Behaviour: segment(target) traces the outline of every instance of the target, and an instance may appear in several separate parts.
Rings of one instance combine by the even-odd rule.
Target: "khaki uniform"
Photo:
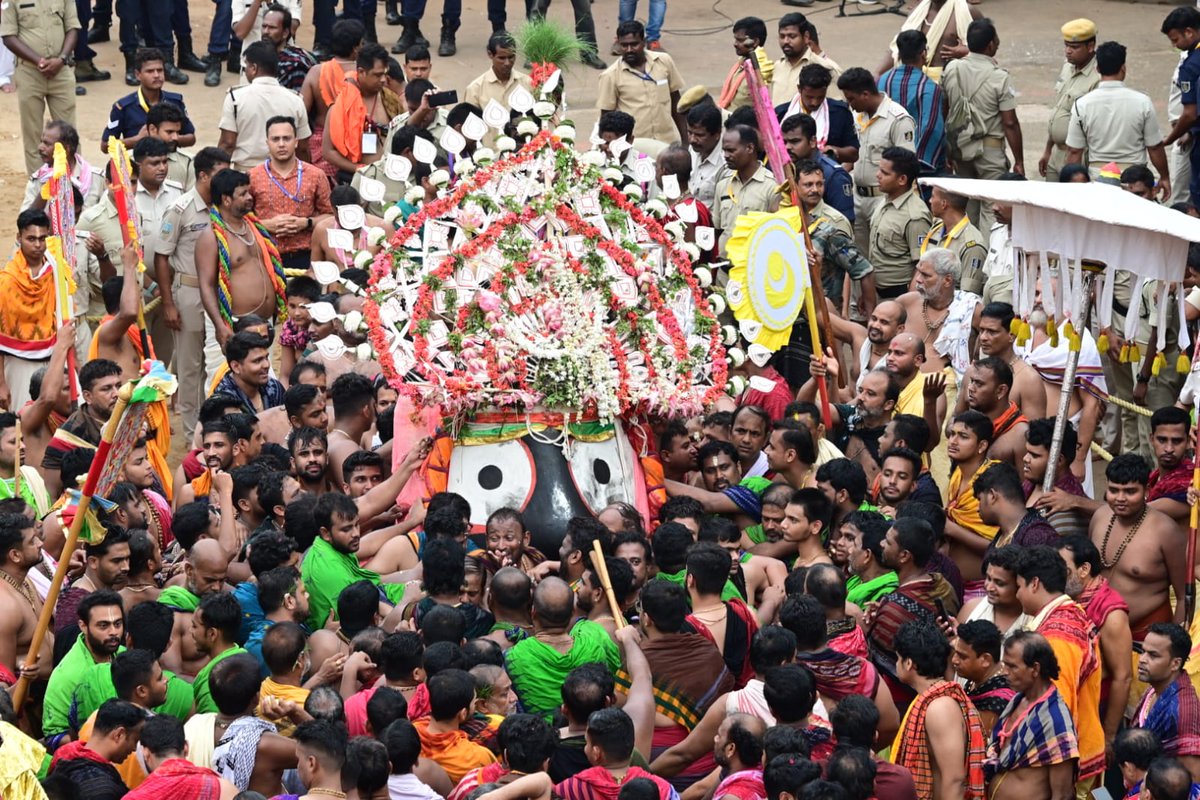
[[[485,108],[490,100],[494,100],[505,108],[509,107],[508,98],[518,85],[532,92],[530,77],[526,74],[514,69],[509,80],[505,82],[500,81],[491,68],[468,84],[462,101],[478,106],[481,110]],[[498,135],[495,130],[489,126],[488,132],[481,141],[482,146],[493,147]]]
[[[411,184],[405,181],[396,181],[386,175],[384,158],[359,168],[354,174],[350,184],[352,188],[359,190],[363,178],[373,179],[382,182],[386,189],[383,203],[375,202],[364,203],[367,213],[377,216],[382,217],[387,207],[394,204],[403,198],[406,192],[411,188]]]
[[[954,253],[959,260],[961,267],[959,284],[956,288],[981,296],[987,279],[984,268],[988,255],[988,243],[979,230],[965,216],[961,222],[948,232],[942,220],[936,220],[921,245],[921,254],[931,247],[943,247]]]
[[[847,217],[839,211],[822,200],[809,212],[810,219],[814,219],[818,217],[822,217],[831,224],[834,228],[843,233],[852,240],[854,236],[853,225]]]
[[[883,94],[882,100],[874,115],[855,114],[855,123],[860,144],[858,160],[854,163],[853,174],[855,189],[854,207],[855,217],[854,226],[856,243],[861,252],[870,252],[870,222],[875,211],[883,199],[878,188],[877,172],[883,150],[896,146],[915,151],[915,125],[911,116],[905,108]]]
[[[136,186],[134,201],[140,218],[143,237],[144,258],[152,264],[154,255],[157,251],[162,222],[167,210],[183,196],[184,192],[182,185],[168,178],[164,181],[157,195],[151,195],[140,182]],[[174,332],[164,323],[161,305],[146,315],[145,322],[154,347],[156,358],[166,365],[170,365],[174,350]],[[153,296],[146,296],[145,301],[151,300]]]
[[[1072,109],[1067,139],[1068,147],[1086,150],[1086,162],[1093,180],[1099,177],[1100,169],[1109,162],[1115,162],[1121,171],[1131,165],[1148,163],[1147,148],[1161,144],[1163,139],[1154,107],[1149,97],[1143,93],[1126,87],[1122,81],[1100,81],[1095,90],[1078,99]]]
[[[1163,204],[1170,206],[1182,202],[1188,202],[1191,177],[1190,149],[1192,145],[1190,141],[1185,148],[1179,140],[1165,150],[1166,151],[1171,187],[1171,194]],[[1187,57],[1189,51],[1184,51],[1179,54],[1179,58],[1169,85],[1167,108],[1168,131],[1172,129],[1183,113],[1182,92],[1178,84],[1179,68]]]
[[[26,172],[33,173],[43,164],[37,151],[47,110],[50,119],[69,122],[74,127],[76,106],[74,69],[64,64],[54,77],[44,77],[33,63],[18,58],[14,82],[17,89]],[[62,55],[66,33],[72,29],[85,36],[87,31],[82,31],[73,0],[6,0],[0,7],[0,37],[16,36],[37,55],[46,59]]]
[[[689,148],[692,161],[692,169],[689,186],[694,197],[711,210],[714,206],[715,198],[716,184],[727,170],[720,140],[706,158],[702,158],[695,149]]]
[[[997,222],[990,229],[988,240],[988,252],[984,267],[986,282],[982,296],[983,305],[993,302],[1003,302],[1012,304],[1013,296],[1014,248],[1012,244],[1010,231],[1007,225]],[[1027,258],[1036,259],[1036,254],[1029,254]]]
[[[725,247],[740,215],[755,211],[775,211],[780,203],[776,184],[772,175],[766,167],[760,165],[750,180],[743,183],[735,171],[730,171],[718,181],[715,191],[715,205],[712,209],[713,225],[720,233],[718,244],[719,253],[724,256]]]
[[[876,285],[880,290],[891,289],[889,296],[893,297],[906,290],[914,271],[914,266],[920,255],[922,240],[930,228],[931,218],[928,208],[916,190],[911,190],[895,200],[883,199],[876,209],[870,221],[871,236],[868,259],[874,267]]]
[[[1016,92],[1008,72],[997,65],[991,57],[977,53],[971,53],[964,58],[951,61],[944,69],[941,83],[951,107],[958,101],[964,101],[971,110],[974,138],[966,152],[953,132],[948,137],[951,155],[955,160],[957,176],[970,178],[995,179],[1008,170],[1010,165],[1005,150],[1005,141],[1001,113],[1016,110]],[[967,215],[982,229],[989,229],[994,221],[990,205],[972,199],[968,204]]]
[[[305,106],[299,95],[281,86],[275,77],[257,77],[251,84],[230,88],[224,100],[219,129],[237,134],[237,142],[231,155],[233,169],[246,172],[269,158],[266,135],[266,122],[274,116],[288,116],[295,122],[296,136],[299,141],[308,140],[312,135]]]
[[[1055,85],[1055,99],[1048,125],[1048,136],[1053,145],[1047,168],[1046,180],[1052,182],[1059,181],[1059,172],[1066,163],[1067,149],[1067,137],[1072,108],[1077,100],[1095,88],[1099,80],[1094,56],[1084,67],[1078,69],[1069,63],[1064,63]]]
[[[445,106],[436,108],[434,121],[426,129],[432,137],[434,143],[441,154],[446,155],[440,143],[442,135],[447,127],[448,111]],[[392,153],[392,142],[396,133],[406,124],[411,116],[409,112],[404,111],[390,122],[384,138],[382,153],[387,154]]]
[[[654,138],[669,144],[681,140],[672,112],[671,94],[682,91],[683,81],[670,55],[646,50],[644,70],[635,69],[619,59],[606,69],[599,78],[597,106],[600,111],[619,110],[630,114],[635,120],[634,137]]]
[[[195,184],[195,175],[192,157],[176,150],[171,152],[168,157],[168,180],[173,181],[180,185],[185,192],[191,190]]]
[[[118,213],[110,198],[106,196],[101,202],[83,211],[77,220],[76,231],[77,241],[74,279],[78,288],[73,296],[76,325],[76,352],[81,364],[86,363],[93,330],[99,323],[89,323],[88,316],[99,320],[106,312],[102,294],[103,277],[101,273],[99,258],[86,249],[88,233],[93,233],[102,241],[111,269],[119,274],[123,237]]]
[[[797,93],[799,76],[802,68],[810,64],[819,64],[829,69],[832,74],[832,80],[827,92],[827,97],[834,99],[841,100],[843,96],[837,86],[838,77],[842,74],[842,70],[837,63],[823,54],[817,54],[809,47],[796,64],[792,64],[785,56],[775,61],[771,85],[771,102],[776,106],[790,103]]]
[[[169,256],[173,275],[171,291],[181,319],[181,329],[175,332],[175,373],[179,376],[180,386],[178,409],[184,424],[186,441],[191,441],[200,405],[204,397],[206,350],[206,315],[201,301],[195,259],[195,250],[198,239],[211,225],[207,204],[193,188],[181,196],[164,214],[156,246],[158,253]]]

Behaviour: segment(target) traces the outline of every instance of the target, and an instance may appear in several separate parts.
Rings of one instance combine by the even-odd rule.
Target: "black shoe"
[[[580,58],[582,63],[595,69],[600,70],[604,70],[608,68],[608,64],[601,59],[593,52],[589,50],[584,50],[581,54]]]
[[[125,74],[124,78],[126,85],[131,87],[140,85],[136,77],[134,65],[134,55],[131,53],[124,53],[125,67]]]
[[[438,50],[438,57],[451,57],[455,55],[457,51],[455,36],[454,32],[444,28],[441,33],[440,42]]]
[[[175,85],[184,85],[188,84],[190,79],[188,75],[180,70],[171,60],[167,60],[164,65],[164,74],[167,81]]]
[[[87,94],[87,91],[85,87],[81,85],[77,85],[75,88],[75,92],[76,96],[83,96]]]
[[[192,72],[204,73],[207,69],[207,62],[201,58],[197,57],[194,51],[190,37],[178,37],[178,52],[177,65],[180,69]]]
[[[208,58],[208,62],[204,82],[206,87],[217,87],[220,83],[224,57],[210,54]]]
[[[415,23],[409,22],[404,25],[402,33],[394,45],[391,47],[390,52],[394,54],[403,54],[411,47],[415,45],[420,35],[419,29]]]
[[[811,7],[813,4],[813,0],[781,0],[781,3],[786,6],[799,7]]]
[[[386,0],[386,24],[392,26],[401,25],[402,19],[398,10],[398,0]]]
[[[87,40],[88,44],[94,44],[110,42],[110,25],[93,27],[87,34]]]
[[[75,74],[77,83],[109,80],[112,76],[109,72],[98,69],[91,59],[87,59],[78,61],[75,67]]]
[[[376,18],[372,16],[364,18],[364,27],[365,31],[364,36],[364,41],[373,44],[378,43],[378,38],[376,30]]]

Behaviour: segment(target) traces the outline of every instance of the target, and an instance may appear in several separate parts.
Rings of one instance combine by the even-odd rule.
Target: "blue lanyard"
[[[301,189],[302,191],[303,164],[303,160],[297,160],[297,181],[295,194],[288,191],[283,185],[274,175],[271,169],[269,160],[264,164],[266,173],[273,184],[287,197],[294,202],[298,203],[302,202]]]

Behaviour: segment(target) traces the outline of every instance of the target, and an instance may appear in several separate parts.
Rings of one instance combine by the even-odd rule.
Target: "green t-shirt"
[[[70,730],[70,713],[75,690],[88,675],[90,669],[96,666],[96,662],[86,643],[84,634],[80,631],[75,643],[60,662],[54,668],[47,686],[43,707],[43,731],[46,736],[56,735]],[[117,652],[123,652],[126,648],[120,647]]]
[[[660,579],[670,581],[686,588],[686,568],[674,573],[659,572],[654,579]],[[721,598],[723,602],[735,598],[745,601],[745,599],[735,585],[728,578],[722,590]]]
[[[211,671],[216,664],[228,657],[236,654],[248,652],[243,648],[235,645],[210,660],[198,673],[192,685],[196,714],[219,711],[211,697],[210,681]]]
[[[401,584],[381,584],[380,575],[359,565],[356,557],[352,554],[339,552],[328,542],[322,538],[317,538],[303,560],[301,571],[305,586],[309,593],[310,615],[307,622],[310,630],[316,631],[324,627],[331,609],[336,608],[338,596],[348,585],[366,579],[379,588],[393,605],[399,603],[404,596],[405,586]]]
[[[84,678],[75,690],[70,713],[71,727],[77,729],[106,701],[118,697],[111,678],[111,661],[93,665],[85,674]],[[156,714],[164,714],[177,718],[182,722],[187,720],[191,714],[193,705],[193,686],[165,668],[163,672],[167,685],[167,695],[163,704],[153,709]]]

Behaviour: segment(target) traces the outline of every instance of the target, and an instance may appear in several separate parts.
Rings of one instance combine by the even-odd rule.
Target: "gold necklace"
[[[1107,558],[1109,540],[1117,518],[1115,511],[1107,526],[1100,550],[1102,565],[1105,570],[1111,570],[1118,564],[1126,548],[1136,534],[1147,515],[1149,506],[1145,506],[1137,521],[1133,524],[1118,548],[1114,558],[1110,563]]]
[[[316,787],[308,790],[308,795],[319,795],[328,796],[336,798],[347,798],[347,793],[331,789]]]
[[[20,584],[10,575],[5,570],[0,570],[0,576],[6,582],[20,593],[27,601],[32,609],[36,611],[36,602],[34,594],[27,577]]]

